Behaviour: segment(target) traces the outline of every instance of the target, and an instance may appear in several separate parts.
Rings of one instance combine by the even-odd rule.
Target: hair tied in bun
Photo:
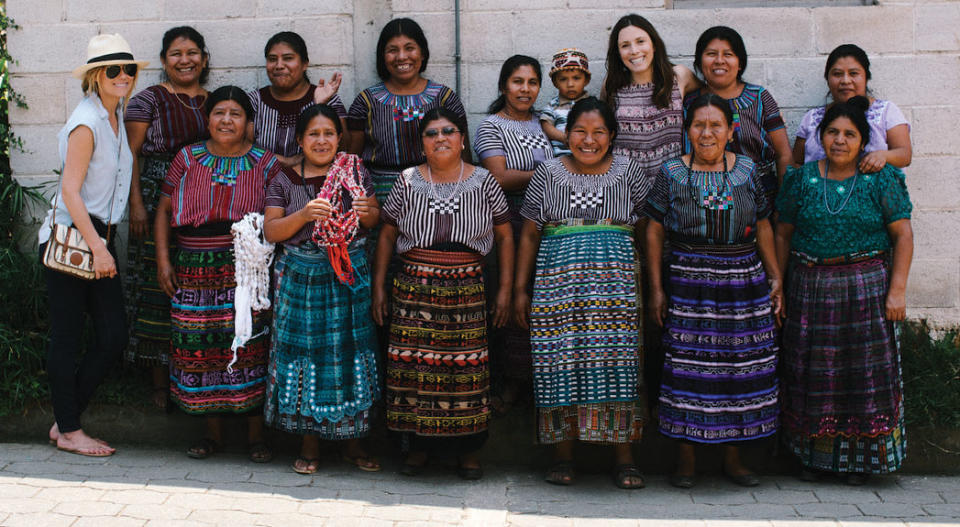
[[[817,129],[818,135],[822,142],[825,129],[836,120],[840,118],[846,118],[850,120],[858,130],[861,136],[861,147],[866,146],[870,140],[870,127],[866,115],[866,113],[870,106],[870,102],[867,97],[858,95],[850,98],[844,102],[834,104],[828,107],[822,120]]]
[[[868,109],[870,105],[869,99],[865,96],[860,95],[856,95],[848,99],[846,103],[855,108],[865,113]]]

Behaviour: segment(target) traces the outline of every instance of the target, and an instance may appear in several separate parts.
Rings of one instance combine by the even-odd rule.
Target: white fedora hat
[[[72,75],[77,78],[82,79],[85,73],[90,69],[104,66],[134,63],[144,69],[150,62],[135,60],[130,47],[126,40],[120,34],[100,34],[92,37],[88,43],[86,63],[73,70]]]

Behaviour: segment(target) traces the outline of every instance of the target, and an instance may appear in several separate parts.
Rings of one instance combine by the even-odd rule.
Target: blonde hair
[[[101,71],[105,70],[107,66],[100,66],[91,69],[85,72],[81,82],[81,87],[84,95],[96,94],[99,98],[100,92],[100,87],[99,76]],[[124,109],[127,102],[135,88],[140,72],[138,67],[138,72],[134,77],[128,95],[122,99],[121,104]]]
[[[85,72],[82,80],[81,87],[84,94],[88,95],[92,93],[99,95],[99,75],[101,70],[105,69],[105,66],[92,68]]]

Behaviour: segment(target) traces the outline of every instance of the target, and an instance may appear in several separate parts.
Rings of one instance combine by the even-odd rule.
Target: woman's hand
[[[93,250],[93,265],[96,279],[107,278],[112,278],[117,275],[116,264],[114,259],[106,247]]]
[[[342,76],[340,72],[335,72],[332,76],[329,81],[325,81],[322,77],[318,81],[314,93],[314,104],[325,104],[329,102],[337,92],[340,86],[342,80]]]
[[[896,322],[905,320],[905,313],[906,309],[905,298],[905,290],[901,290],[892,288],[887,293],[885,305],[886,316],[887,320]]]
[[[512,306],[513,304],[513,318],[515,323],[520,327],[524,329],[529,329],[529,317],[531,306],[531,301],[529,293],[525,290],[514,292]]]
[[[781,327],[785,314],[783,295],[782,284],[780,279],[772,279],[769,281],[770,289],[769,295],[771,302],[772,310],[775,317],[775,321],[778,327]]]
[[[149,228],[152,227],[148,222],[148,214],[142,202],[130,200],[129,204],[129,233],[131,237],[140,239],[146,237],[149,233]]]
[[[374,210],[377,206],[376,198],[373,196],[368,196],[354,199],[351,206],[357,213],[358,217],[362,220],[371,216]]]
[[[177,283],[174,269],[169,260],[157,258],[157,278],[158,284],[162,290],[167,296],[172,298],[178,289],[178,283]]]
[[[374,284],[371,288],[371,309],[374,322],[379,326],[384,326],[389,319],[386,292],[384,286],[381,284]]]
[[[321,198],[315,198],[307,203],[299,212],[305,221],[305,222],[314,221],[322,221],[329,217],[332,213],[332,205],[328,200]]]
[[[667,305],[665,293],[662,287],[653,287],[651,291],[649,300],[650,304],[649,309],[649,313],[653,320],[658,326],[663,327],[667,312]]]
[[[886,164],[886,151],[874,151],[865,154],[861,159],[859,165],[860,171],[864,173],[874,173],[880,171]]]
[[[500,287],[496,296],[493,311],[493,325],[497,328],[501,328],[507,325],[511,317],[511,293],[509,289]]]

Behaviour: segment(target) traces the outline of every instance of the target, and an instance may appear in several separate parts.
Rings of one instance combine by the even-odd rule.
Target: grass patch
[[[908,426],[934,427],[945,429],[960,429],[960,330],[956,329],[940,333],[937,337],[932,337],[926,322],[910,322],[902,325],[901,345],[904,388],[905,415]]]

